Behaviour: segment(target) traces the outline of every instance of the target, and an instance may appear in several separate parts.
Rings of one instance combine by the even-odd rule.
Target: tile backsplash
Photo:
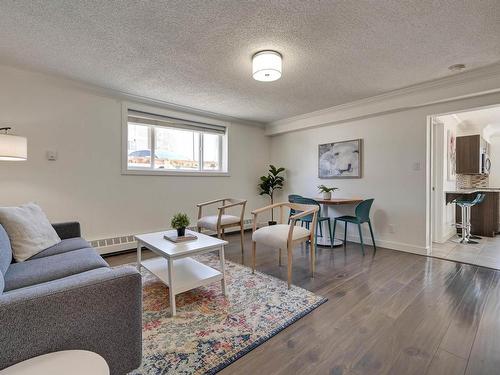
[[[489,175],[474,175],[456,174],[456,188],[460,189],[463,188],[489,187]]]

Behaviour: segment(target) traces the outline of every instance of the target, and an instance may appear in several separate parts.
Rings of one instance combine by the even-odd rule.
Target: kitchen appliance
[[[486,174],[487,176],[490,172],[491,166],[491,160],[490,160],[488,155],[486,152],[482,152],[480,162],[481,160],[481,166],[480,171],[481,169],[481,174]]]

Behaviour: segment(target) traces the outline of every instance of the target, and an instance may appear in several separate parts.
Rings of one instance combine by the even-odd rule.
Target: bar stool
[[[472,236],[471,233],[471,207],[478,204],[482,203],[485,197],[485,193],[478,193],[473,200],[470,200],[458,198],[451,202],[455,204],[460,207],[461,211],[462,223],[456,223],[456,227],[462,229],[462,237],[459,242],[463,244],[478,244],[478,242],[471,239],[480,239],[480,237]]]

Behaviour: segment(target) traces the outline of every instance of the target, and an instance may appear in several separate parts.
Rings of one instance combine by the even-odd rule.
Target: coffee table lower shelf
[[[222,273],[215,269],[208,266],[189,257],[176,260],[173,261],[173,286],[169,286],[169,280],[168,261],[162,257],[158,257],[142,261],[141,265],[156,276],[170,288],[170,293],[179,294],[198,287],[207,285],[217,281],[221,281],[223,277]]]

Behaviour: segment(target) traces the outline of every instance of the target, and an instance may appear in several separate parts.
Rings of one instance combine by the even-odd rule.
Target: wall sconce
[[[0,135],[0,161],[22,161],[27,160],[27,138],[8,134],[10,127],[3,127],[5,128],[0,128],[0,132],[4,133]]]

